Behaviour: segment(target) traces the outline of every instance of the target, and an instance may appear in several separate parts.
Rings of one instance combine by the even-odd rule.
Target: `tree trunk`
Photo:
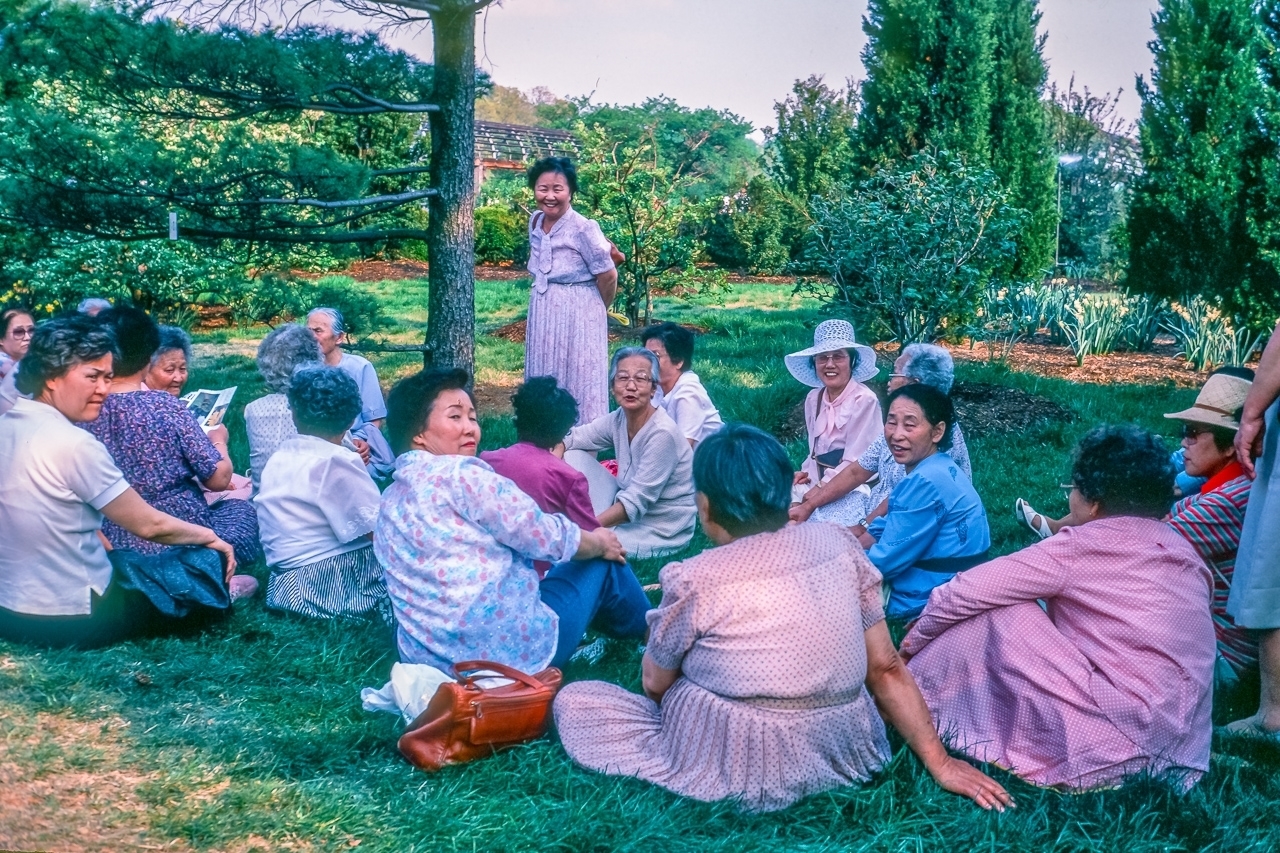
[[[474,373],[474,200],[475,4],[469,0],[442,0],[441,11],[432,13],[434,80],[434,101],[441,108],[429,120],[431,138],[430,175],[437,194],[430,199],[427,238],[429,269],[428,324],[426,342],[430,349],[425,359],[436,366],[461,367]]]

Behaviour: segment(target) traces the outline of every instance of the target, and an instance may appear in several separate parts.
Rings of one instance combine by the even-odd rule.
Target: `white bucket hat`
[[[856,343],[853,325],[843,320],[828,320],[819,324],[814,331],[814,346],[785,356],[784,361],[791,374],[800,382],[811,387],[822,387],[823,383],[819,378],[813,360],[815,355],[842,349],[856,352],[857,358],[852,367],[852,381],[864,382],[877,375],[876,355],[872,347]]]
[[[1224,374],[1211,375],[1200,391],[1192,407],[1178,412],[1165,414],[1165,418],[1218,427],[1234,431],[1239,429],[1238,411],[1243,407],[1252,383],[1245,378]]]

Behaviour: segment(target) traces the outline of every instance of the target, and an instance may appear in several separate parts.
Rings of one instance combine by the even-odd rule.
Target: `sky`
[[[665,94],[686,106],[727,109],[752,122],[757,129],[774,123],[773,104],[787,95],[794,81],[814,73],[824,75],[829,85],[863,77],[860,54],[867,40],[861,28],[866,0],[503,0],[478,19],[477,57],[496,83],[525,90],[541,85],[562,96],[591,94],[593,101],[626,104]],[[1140,110],[1133,79],[1150,68],[1151,17],[1159,0],[1041,0],[1041,31],[1049,35],[1044,51],[1052,80],[1064,87],[1072,75],[1096,94],[1123,90],[1118,112],[1135,121]],[[429,58],[429,34],[400,31],[389,36],[395,46]]]

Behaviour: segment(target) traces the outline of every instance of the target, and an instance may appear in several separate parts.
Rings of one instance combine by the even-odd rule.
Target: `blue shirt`
[[[897,619],[910,619],[922,611],[933,589],[949,580],[958,572],[942,567],[921,567],[921,562],[985,555],[991,545],[988,521],[980,498],[968,478],[948,454],[936,453],[921,462],[890,492],[887,515],[874,520],[868,531],[877,541],[867,555],[892,588],[886,614]]]

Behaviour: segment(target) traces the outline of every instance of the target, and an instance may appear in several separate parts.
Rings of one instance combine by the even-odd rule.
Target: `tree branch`
[[[396,194],[376,196],[360,199],[326,201],[310,198],[287,199],[279,198],[265,198],[236,203],[240,205],[291,205],[312,207],[326,209],[335,209],[374,205],[386,203],[399,204],[418,199],[436,195],[437,189],[429,188]]]

